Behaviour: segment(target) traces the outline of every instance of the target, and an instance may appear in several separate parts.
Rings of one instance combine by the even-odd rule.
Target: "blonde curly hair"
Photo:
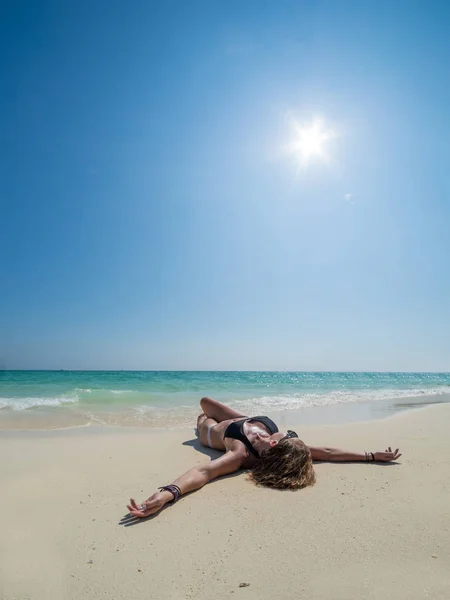
[[[314,485],[316,479],[310,451],[303,441],[297,438],[289,438],[264,451],[249,476],[252,481],[257,485],[280,489],[300,489],[305,487]]]

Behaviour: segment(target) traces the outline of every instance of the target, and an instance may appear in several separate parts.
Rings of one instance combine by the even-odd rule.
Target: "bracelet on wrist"
[[[175,502],[180,498],[182,494],[180,488],[176,485],[172,484],[170,485],[157,488],[161,491],[166,491],[170,492],[173,496],[173,500],[170,502]]]
[[[368,462],[375,462],[375,457],[373,452],[365,452],[365,461]],[[371,461],[370,459],[371,456]]]

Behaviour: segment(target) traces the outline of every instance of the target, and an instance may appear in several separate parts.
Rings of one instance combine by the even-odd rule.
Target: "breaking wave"
[[[56,407],[65,404],[69,404],[78,402],[79,398],[77,395],[63,395],[55,397],[22,397],[16,398],[0,397],[0,409],[4,409],[8,408],[16,411],[20,411],[38,407]]]

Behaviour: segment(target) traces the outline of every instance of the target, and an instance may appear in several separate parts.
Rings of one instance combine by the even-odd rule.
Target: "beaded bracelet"
[[[176,502],[181,496],[182,494],[180,488],[176,485],[172,484],[170,485],[157,488],[161,491],[168,491],[173,494],[174,497],[172,502]]]

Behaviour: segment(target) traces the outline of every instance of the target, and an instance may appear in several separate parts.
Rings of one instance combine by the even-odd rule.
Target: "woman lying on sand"
[[[280,489],[299,489],[316,483],[312,460],[340,462],[354,461],[379,462],[392,462],[400,457],[398,449],[393,452],[390,447],[384,452],[376,452],[354,453],[327,447],[307,447],[294,431],[279,432],[277,425],[267,417],[261,416],[250,418],[210,398],[202,398],[201,405],[203,412],[197,419],[197,425],[200,441],[203,445],[218,450],[226,451],[224,455],[203,465],[193,468],[175,480],[173,484],[162,487],[142,504],[138,504],[131,498],[128,508],[132,515],[143,518],[158,512],[165,504],[178,500],[181,495],[197,490],[215,478],[243,469],[253,469],[250,476],[255,484]]]

